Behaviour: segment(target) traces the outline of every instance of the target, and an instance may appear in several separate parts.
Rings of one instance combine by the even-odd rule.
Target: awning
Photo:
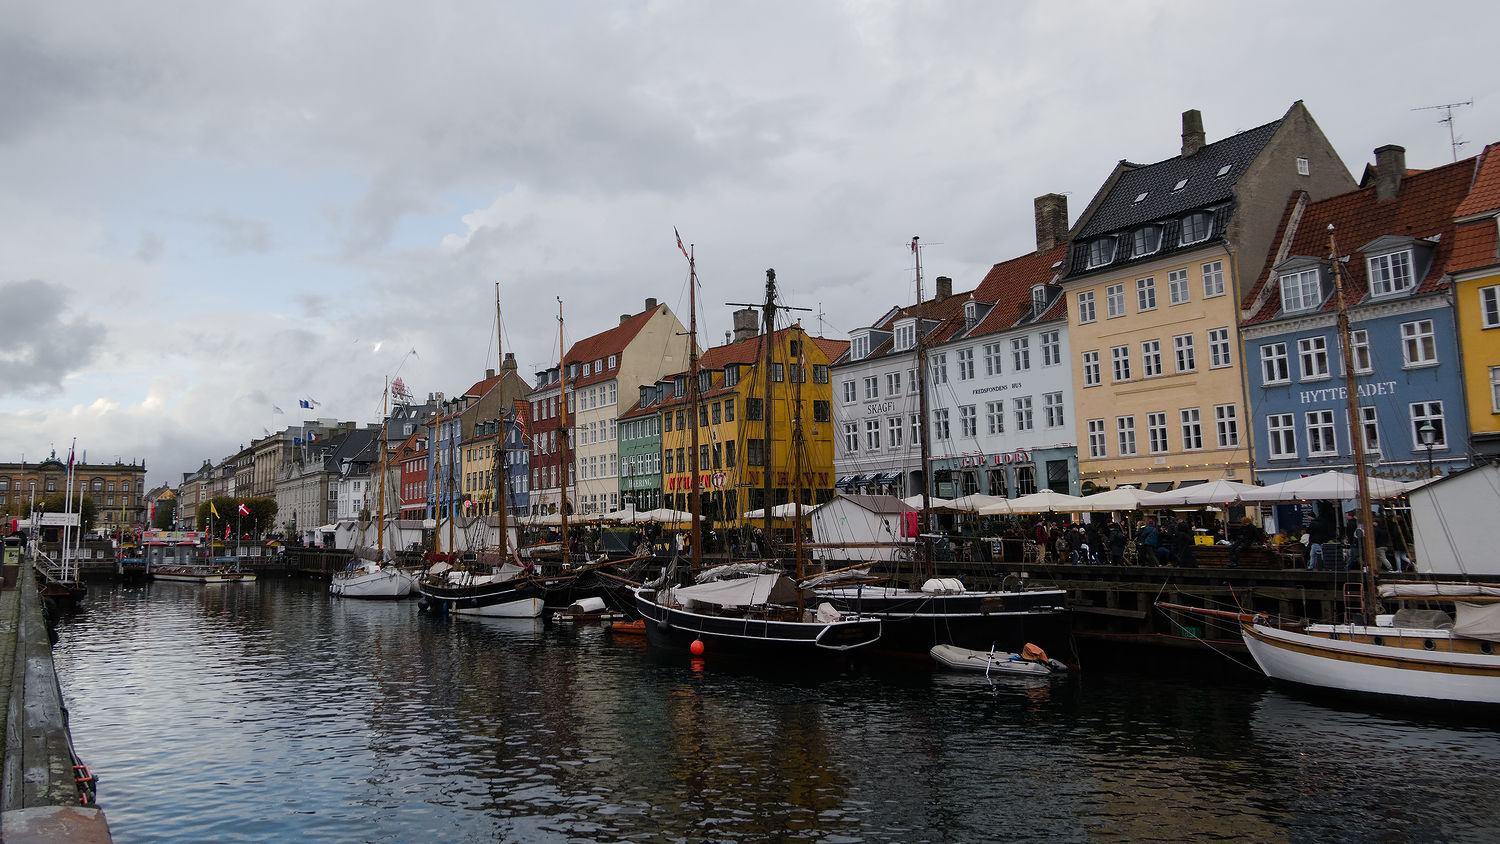
[[[844,476],[837,479],[834,487],[841,489],[847,489],[853,485],[854,477],[856,476]]]
[[[874,482],[881,485],[894,484],[900,479],[902,473],[898,471],[881,474],[875,477]]]
[[[1181,490],[1186,488],[1203,484],[1208,481],[1205,479],[1196,479],[1194,480],[1186,480],[1178,482],[1176,489]]]
[[[856,487],[865,485],[870,482],[871,476],[861,474],[853,477],[851,481],[851,485]]]
[[[1156,482],[1148,482],[1145,486],[1145,491],[1150,492],[1165,492],[1173,488],[1173,481],[1158,481]]]

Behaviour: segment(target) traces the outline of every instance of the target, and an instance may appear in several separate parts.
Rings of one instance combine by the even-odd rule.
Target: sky
[[[1209,143],[1279,118],[1302,99],[1356,179],[1380,145],[1404,145],[1409,168],[1428,168],[1454,160],[1445,113],[1425,106],[1472,101],[1452,111],[1462,158],[1500,140],[1500,98],[1490,56],[1500,5],[1486,2],[722,2],[304,2],[0,2],[0,462],[37,461],[76,442],[90,462],[146,462],[148,487],[165,484],[304,418],[379,421],[385,380],[399,376],[415,395],[460,393],[496,366],[497,284],[501,343],[527,377],[558,362],[558,309],[568,344],[607,329],[655,297],[688,322],[688,270],[673,228],[697,255],[700,344],[722,344],[735,302],[759,301],[768,267],[811,333],[840,338],[915,297],[910,237],[922,237],[924,277],[951,276],[956,291],[974,288],[991,265],[1035,249],[1032,199],[1051,192],[1066,194],[1073,223],[1120,158],[1147,164],[1179,154],[1182,111],[1200,109]]]

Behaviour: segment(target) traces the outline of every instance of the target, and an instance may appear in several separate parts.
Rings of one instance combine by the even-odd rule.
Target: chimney
[[[1385,145],[1374,150],[1376,158],[1376,195],[1378,202],[1393,199],[1398,195],[1406,167],[1405,162],[1405,148],[1397,145]]]
[[[491,379],[495,377],[495,370],[487,368],[486,371],[486,380]]]
[[[1205,145],[1205,136],[1200,110],[1192,109],[1182,113],[1182,144],[1181,157],[1186,158],[1192,156]]]
[[[939,276],[936,280],[936,293],[934,301],[942,300],[952,295],[952,278],[944,276]]]
[[[650,311],[657,307],[658,302],[656,298],[652,297],[645,298],[645,311]]]
[[[1038,253],[1048,252],[1061,242],[1065,242],[1068,232],[1067,197],[1060,194],[1052,193],[1037,197],[1034,201],[1034,210],[1037,248]]]
[[[621,314],[619,320],[621,324],[625,323],[633,315],[627,314]]]
[[[758,319],[756,311],[750,307],[734,311],[733,318],[734,342],[740,342],[758,336]]]
[[[501,369],[502,373],[514,373],[518,371],[518,366],[513,352],[505,353]]]

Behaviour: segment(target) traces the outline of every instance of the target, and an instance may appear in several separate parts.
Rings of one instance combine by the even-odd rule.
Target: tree
[[[158,530],[170,530],[175,520],[177,502],[175,498],[163,498],[156,502],[151,528]]]
[[[80,513],[80,530],[86,533],[93,528],[97,517],[97,511],[92,497],[75,493],[72,498],[71,511]],[[65,513],[67,497],[65,493],[57,492],[37,499],[35,503],[37,513]],[[32,506],[30,501],[24,501],[22,508],[22,521],[30,517]]]
[[[196,512],[198,526],[205,529],[211,519],[216,526],[228,525],[253,536],[257,536],[274,526],[278,507],[274,499],[265,497],[237,498],[219,496],[199,505]],[[238,508],[242,502],[249,511],[249,515],[241,515]]]

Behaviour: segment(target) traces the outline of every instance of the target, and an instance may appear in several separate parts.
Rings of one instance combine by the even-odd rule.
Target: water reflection
[[[646,649],[642,641],[595,627],[542,626],[530,620],[420,617],[413,604],[330,601],[317,583],[266,581],[209,588],[176,583],[131,589],[93,587],[89,612],[65,624],[56,654],[77,744],[102,779],[101,798],[118,841],[394,840],[521,841],[717,840],[917,841],[1036,840],[1479,840],[1500,828],[1491,805],[1500,753],[1494,729],[1382,716],[1307,703],[1255,685],[1089,673],[1058,680],[954,674],[879,665],[778,675]],[[1371,827],[1371,800],[1383,820]]]

